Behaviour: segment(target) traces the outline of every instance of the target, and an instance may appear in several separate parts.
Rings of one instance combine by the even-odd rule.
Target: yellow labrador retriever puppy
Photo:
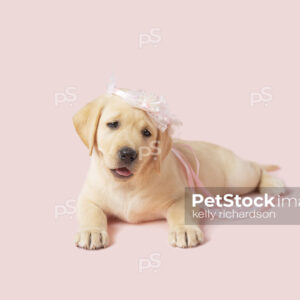
[[[109,245],[109,239],[107,231],[107,216],[114,216],[127,222],[133,223],[166,218],[169,226],[169,243],[173,246],[185,248],[195,246],[203,241],[203,234],[198,225],[186,225],[184,221],[184,196],[187,179],[181,163],[171,149],[173,147],[181,152],[192,167],[196,169],[194,155],[184,144],[189,144],[193,149],[200,164],[199,178],[206,187],[245,187],[241,193],[250,192],[257,188],[270,187],[281,187],[284,183],[266,172],[275,168],[274,166],[264,166],[248,161],[242,160],[230,151],[213,144],[201,142],[191,142],[171,139],[168,129],[164,131],[159,130],[151,117],[143,110],[132,106],[119,96],[111,94],[102,96],[83,107],[73,118],[74,125],[78,134],[88,149],[91,159],[89,171],[78,200],[77,210],[79,222],[79,230],[76,237],[76,246],[87,249],[96,249],[105,247]],[[154,149],[150,155],[143,155],[141,149]],[[152,146],[157,145],[157,150]]]

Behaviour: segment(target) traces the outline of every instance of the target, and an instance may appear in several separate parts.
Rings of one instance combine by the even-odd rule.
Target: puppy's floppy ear
[[[105,97],[101,97],[92,101],[87,104],[78,112],[73,116],[73,123],[78,134],[84,144],[88,147],[89,151],[89,155],[91,156],[95,140],[96,133],[98,125],[102,110],[106,101]]]
[[[166,157],[170,151],[172,147],[172,139],[170,136],[169,131],[168,129],[163,132],[162,133],[159,129],[158,132],[156,144],[156,147],[158,147],[157,155],[154,156],[155,162],[155,168],[159,173],[160,171],[160,167],[161,163]]]

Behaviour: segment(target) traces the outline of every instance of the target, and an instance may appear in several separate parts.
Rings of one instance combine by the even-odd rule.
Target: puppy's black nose
[[[127,147],[122,147],[119,152],[119,156],[122,162],[129,164],[133,162],[137,157],[137,153],[134,149]]]

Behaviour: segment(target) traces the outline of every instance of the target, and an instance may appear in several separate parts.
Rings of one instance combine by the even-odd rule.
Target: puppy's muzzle
[[[136,161],[137,156],[138,156],[136,151],[133,149],[129,147],[124,147],[120,149],[119,153],[119,157],[121,161],[127,165],[130,165],[135,159]]]

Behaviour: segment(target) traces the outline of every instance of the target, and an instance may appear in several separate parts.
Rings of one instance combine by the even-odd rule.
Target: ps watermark
[[[156,160],[158,156],[161,152],[161,150],[159,146],[160,141],[151,141],[149,146],[143,146],[139,147],[139,160],[142,160],[144,156],[145,157],[150,156],[154,156],[155,161]]]
[[[157,272],[161,265],[161,257],[160,253],[156,252],[151,254],[150,255],[148,258],[140,258],[138,261],[138,270],[140,273],[146,271],[152,271]]]
[[[54,210],[54,218],[57,219],[64,216],[68,216],[71,220],[72,219],[76,212],[76,200],[72,199],[66,200],[64,204],[55,205]]]
[[[262,103],[265,106],[263,107],[267,107],[269,103],[269,102],[273,100],[273,97],[271,91],[272,91],[271,87],[266,86],[261,89],[260,92],[254,92],[250,93],[250,106],[253,107],[254,107],[254,105]]]
[[[138,45],[140,49],[141,49],[147,45],[149,46],[150,45],[156,47],[158,46],[162,39],[161,34],[161,29],[159,28],[151,28],[149,33],[141,33],[139,34],[139,38]]]
[[[77,88],[73,86],[69,87],[68,87],[62,92],[58,92],[54,93],[54,98],[55,106],[58,106],[64,104],[69,104],[71,107],[76,101],[77,103],[78,97],[77,92]]]

